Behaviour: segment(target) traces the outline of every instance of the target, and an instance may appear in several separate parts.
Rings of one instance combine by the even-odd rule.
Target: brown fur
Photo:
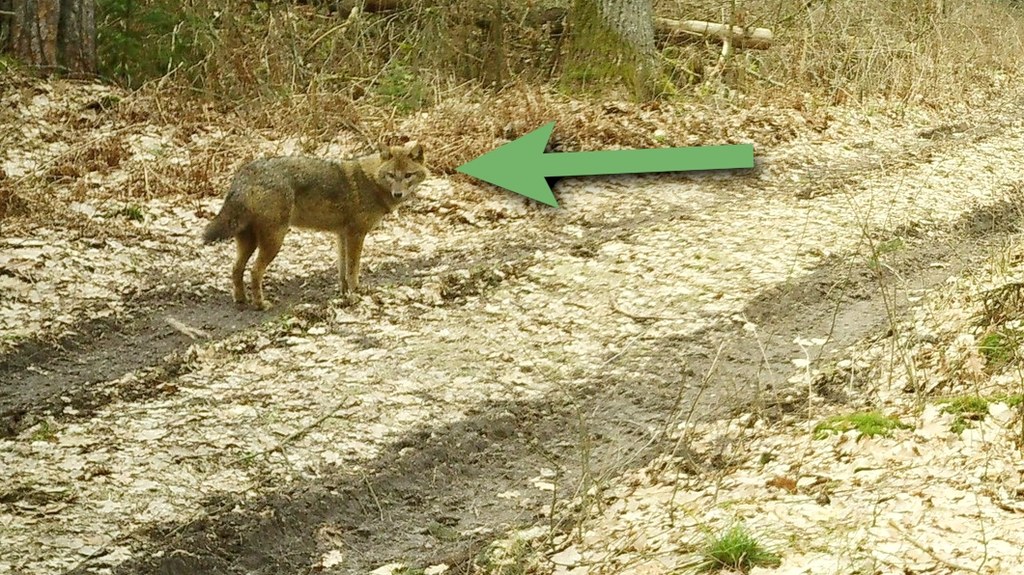
[[[237,253],[232,275],[235,302],[246,304],[244,270],[253,253],[259,250],[252,271],[252,303],[258,310],[268,307],[261,288],[266,270],[276,256],[290,227],[299,227],[336,233],[338,240],[338,263],[340,290],[344,293],[359,289],[360,260],[364,237],[377,226],[383,217],[409,198],[415,189],[429,175],[423,164],[423,148],[416,143],[403,147],[383,147],[379,154],[341,162],[296,156],[268,158],[254,161],[242,167],[235,175],[220,212],[204,231],[203,240],[208,243],[235,237]]]

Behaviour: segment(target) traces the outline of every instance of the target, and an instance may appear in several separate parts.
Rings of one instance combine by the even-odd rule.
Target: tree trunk
[[[653,4],[652,0],[600,0],[597,4],[605,25],[615,32],[626,42],[638,50],[649,53],[654,49]]]
[[[7,46],[15,57],[27,64],[48,71],[64,71],[73,76],[88,76],[96,73],[95,18],[95,0],[13,0],[13,15],[10,20],[10,28]]]
[[[0,0],[0,52],[5,51],[10,44],[12,20],[13,20],[13,8],[11,0]]]
[[[602,83],[624,83],[632,88],[635,96],[648,98],[652,93],[656,76],[654,52],[654,25],[652,0],[574,0],[569,17],[570,34],[568,55],[564,78],[574,84]]]
[[[504,17],[505,0],[492,0],[492,17],[484,23],[484,32],[486,40],[481,47],[483,52],[480,78],[486,86],[501,87],[505,81],[507,65],[504,31],[505,22]]]
[[[71,74],[77,76],[94,76],[97,70],[95,12],[95,0],[61,0],[61,8],[58,38],[58,56],[59,64]]]
[[[59,20],[59,0],[15,0],[11,34],[11,48],[15,56],[27,64],[42,68],[57,68],[57,40]]]

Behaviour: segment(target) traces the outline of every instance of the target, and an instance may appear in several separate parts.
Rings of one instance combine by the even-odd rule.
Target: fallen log
[[[710,37],[720,42],[730,41],[735,48],[767,49],[771,46],[773,39],[773,31],[765,28],[747,28],[725,24],[693,20],[682,21],[660,17],[656,17],[655,22],[656,31],[671,36],[685,36],[706,38]]]

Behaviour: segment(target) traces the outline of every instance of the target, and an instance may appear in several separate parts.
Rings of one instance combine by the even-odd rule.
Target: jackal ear
[[[393,155],[391,147],[384,143],[380,143],[378,147],[379,154],[381,159],[386,161],[392,159]]]
[[[418,142],[414,141],[407,144],[409,152],[409,157],[413,160],[418,162],[423,160],[424,151],[423,150],[423,146]]]

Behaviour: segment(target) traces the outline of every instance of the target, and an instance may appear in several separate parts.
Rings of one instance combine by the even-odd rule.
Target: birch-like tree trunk
[[[568,55],[564,74],[566,79],[574,84],[602,83],[623,83],[633,89],[635,95],[642,97],[650,95],[655,77],[653,0],[574,0],[569,17],[570,34]]]
[[[653,4],[651,0],[598,0],[596,3],[605,25],[615,32],[634,49],[649,53],[653,51],[654,47]]]

